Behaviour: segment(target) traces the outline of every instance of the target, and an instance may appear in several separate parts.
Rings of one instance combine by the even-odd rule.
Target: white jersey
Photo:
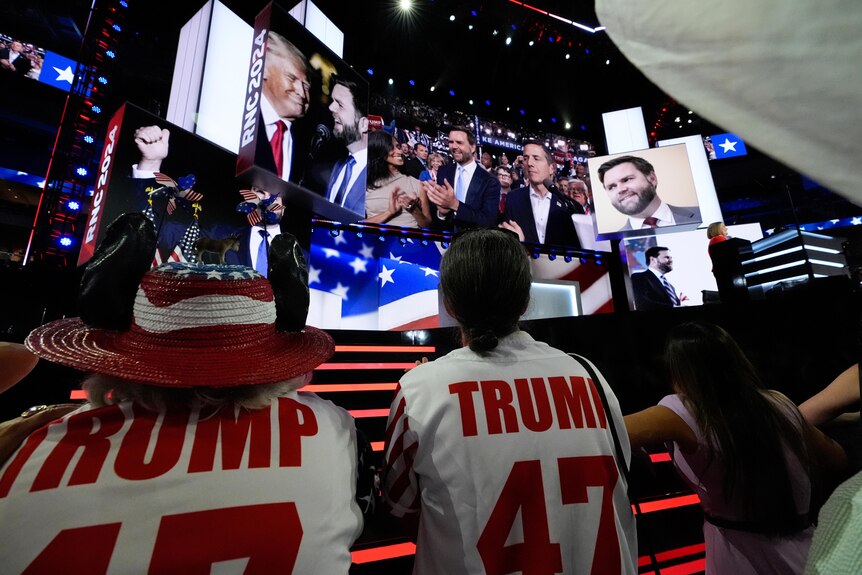
[[[485,358],[463,347],[433,362],[416,367],[403,377],[387,425],[385,496],[397,516],[420,512],[414,574],[516,573],[521,571],[539,574],[637,574],[637,552],[635,524],[624,480],[614,457],[615,449],[604,408],[594,385],[603,385],[625,455],[631,452],[617,400],[605,381],[593,382],[577,360],[519,331],[500,340],[499,346]]]
[[[179,409],[155,414],[130,403],[94,409],[87,406],[34,433],[0,471],[0,562],[3,573],[63,573],[134,574],[157,573],[287,573],[328,575],[347,572],[351,563],[349,548],[362,530],[362,517],[354,500],[357,462],[355,428],[350,414],[311,393],[290,392],[260,411],[226,408],[214,414]]]

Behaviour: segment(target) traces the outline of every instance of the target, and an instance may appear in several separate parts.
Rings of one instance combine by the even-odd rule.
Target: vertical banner
[[[255,162],[255,155],[258,139],[266,137],[259,128],[260,103],[266,50],[266,44],[272,5],[268,4],[255,19],[254,37],[249,64],[249,70],[246,99],[242,123],[240,147],[237,159],[237,173],[241,173],[252,167]]]
[[[104,215],[104,207],[107,200],[110,179],[114,161],[114,156],[126,107],[124,103],[118,110],[111,119],[108,126],[101,158],[99,165],[99,172],[95,188],[77,264],[81,265],[89,260],[93,255]]]

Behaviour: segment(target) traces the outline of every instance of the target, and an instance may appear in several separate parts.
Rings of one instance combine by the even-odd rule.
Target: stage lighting
[[[568,52],[565,56],[565,59],[568,60],[570,59],[570,55]]]
[[[399,7],[402,11],[407,12],[411,11],[412,5],[412,1],[410,0],[400,0],[399,3]]]
[[[411,80],[413,79],[409,80],[409,82],[408,82],[410,86],[415,86],[415,80]]]
[[[555,261],[557,256],[556,253],[552,252],[551,252],[548,257],[550,261]]]
[[[571,128],[571,124],[568,122],[566,122],[565,125],[565,129],[569,129]]]
[[[74,200],[69,200],[66,204],[67,209],[71,211],[78,211],[80,208],[80,203]]]
[[[455,95],[455,91],[454,90],[450,90],[449,93],[450,96],[454,96]]]
[[[128,2],[127,4],[126,0],[121,0],[119,3],[121,7],[126,8],[128,7]]]
[[[595,261],[596,265],[602,266],[602,261],[601,259],[597,257]]]
[[[111,58],[112,59],[116,57],[116,55],[114,51],[112,50],[107,50],[105,53],[107,57]]]
[[[69,236],[63,236],[58,239],[58,241],[59,245],[66,248],[71,247],[73,242],[72,238]]]
[[[572,260],[573,259],[571,255],[567,255],[564,257],[564,261],[567,263],[570,263]]]
[[[388,79],[388,83],[390,86],[394,84],[394,79],[390,78]]]
[[[530,41],[529,41],[528,45],[532,47],[533,46],[535,42],[532,40]]]
[[[485,102],[486,106],[490,106],[491,105],[491,101],[490,100],[486,100]]]
[[[511,37],[507,37],[505,43],[506,45],[510,45],[512,41]]]
[[[430,88],[430,92],[434,92],[435,90],[435,86],[431,86]]]
[[[471,104],[471,107],[474,103],[474,102],[471,98],[468,102],[470,106]]]
[[[85,135],[83,138],[83,141],[88,144],[92,144],[94,142],[94,138],[93,137],[89,135]]]
[[[534,259],[538,259],[540,256],[540,252],[536,251],[535,250],[532,254],[532,258]]]
[[[556,117],[552,117],[551,120],[552,123],[556,123],[557,122],[557,118]]]
[[[96,113],[97,114],[101,113],[101,108],[97,105],[93,105],[91,108],[92,112]]]
[[[84,167],[81,167],[77,168],[76,172],[78,175],[83,177],[88,175],[88,170]]]
[[[383,242],[387,239],[386,238],[385,234],[382,234],[378,236],[378,240],[381,242]]]
[[[448,249],[449,245],[449,242],[447,241],[442,241],[441,243],[441,247],[444,249]]]
[[[525,115],[525,111],[524,109],[520,109],[519,111],[520,115]]]
[[[121,27],[117,24],[114,24],[112,27],[115,31],[120,32],[122,31]]]
[[[581,264],[586,264],[588,260],[586,257],[581,257],[579,261],[580,261]]]
[[[427,239],[422,239],[420,242],[422,246],[427,246],[429,243]]]
[[[454,15],[450,15],[449,19],[450,21],[454,21],[455,19],[455,15],[453,14]]]
[[[371,68],[367,69],[367,75],[372,75],[374,74],[374,70]]]
[[[330,231],[329,232],[332,237],[337,237],[340,235],[340,231],[337,229],[330,229]]]
[[[399,237],[398,240],[398,241],[401,246],[405,246],[407,243],[407,238],[403,237]]]
[[[358,239],[362,239],[363,236],[363,232],[362,231],[358,231],[355,233],[355,237]]]
[[[98,82],[104,85],[106,85],[108,82],[107,78],[103,76],[99,76],[101,77],[98,77]]]

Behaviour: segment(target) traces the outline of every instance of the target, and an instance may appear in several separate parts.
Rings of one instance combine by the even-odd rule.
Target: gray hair
[[[213,388],[209,387],[174,388],[133,382],[102,374],[92,374],[81,384],[86,392],[89,403],[95,407],[102,407],[126,401],[132,401],[150,410],[157,411],[169,407],[210,407],[218,409],[227,405],[233,405],[248,409],[260,409],[269,405],[273,399],[300,388],[307,382],[307,373],[285,381],[267,384]]]

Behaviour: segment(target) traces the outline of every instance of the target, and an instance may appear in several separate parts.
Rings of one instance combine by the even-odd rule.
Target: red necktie
[[[282,120],[278,120],[275,124],[275,131],[270,141],[272,151],[275,162],[276,172],[281,178],[284,164],[283,150],[284,134],[287,128],[286,124]]]
[[[499,209],[500,213],[505,213],[505,209],[507,194],[501,194],[501,198],[499,206]]]
[[[657,218],[651,216],[644,219],[643,225],[646,227],[652,228],[656,228],[658,223],[658,222]]]

